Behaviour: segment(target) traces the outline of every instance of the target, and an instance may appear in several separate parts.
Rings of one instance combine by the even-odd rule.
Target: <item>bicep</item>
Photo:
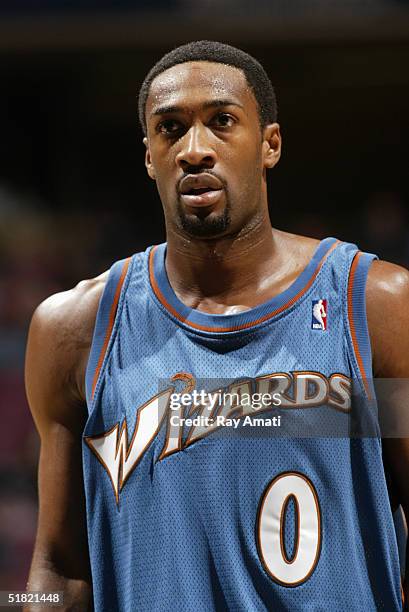
[[[61,424],[71,431],[80,433],[85,415],[84,404],[80,396],[77,385],[77,369],[82,357],[82,352],[78,350],[70,335],[70,325],[61,314],[56,313],[47,301],[34,312],[29,331],[26,352],[25,375],[25,382],[27,395],[32,415],[41,438],[46,436],[50,427],[57,423]]]

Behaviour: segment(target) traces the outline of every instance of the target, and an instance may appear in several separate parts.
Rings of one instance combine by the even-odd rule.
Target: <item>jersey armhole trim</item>
[[[90,408],[96,388],[101,370],[112,334],[122,289],[129,267],[132,257],[116,262],[112,267],[109,273],[108,279],[99,303],[91,348],[86,373],[86,391],[88,407]]]
[[[372,356],[366,311],[366,296],[365,291],[368,271],[371,264],[376,257],[375,255],[358,251],[354,256],[350,270],[347,291],[347,310],[350,334],[352,342],[352,347],[358,368],[358,373],[362,381],[363,387],[369,400],[373,399],[375,396],[372,377]]]

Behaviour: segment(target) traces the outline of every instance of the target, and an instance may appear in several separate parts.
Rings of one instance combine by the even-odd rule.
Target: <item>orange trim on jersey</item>
[[[116,289],[110,311],[109,316],[108,324],[103,344],[94,375],[91,394],[91,398],[93,398],[99,375],[104,359],[111,335],[115,320],[117,309],[122,287],[127,273],[131,257],[129,257],[125,261]]]
[[[354,319],[353,304],[353,290],[356,272],[360,257],[362,256],[362,252],[358,251],[355,255],[351,266],[349,279],[348,282],[347,296],[348,316],[353,346],[356,357],[368,399],[371,399],[372,395],[369,386],[364,365],[357,338]]]
[[[332,251],[341,243],[338,239],[328,250],[323,256],[319,262],[313,274],[303,288],[285,304],[271,312],[254,321],[231,327],[204,326],[190,321],[186,321],[167,301],[160,290],[155,278],[153,265],[154,257],[157,247],[154,247],[149,254],[149,274],[152,287],[156,296],[163,306],[176,318],[180,321],[191,327],[201,331],[218,332],[238,331],[253,327],[268,320],[292,306],[295,302],[301,298],[310,287],[315,279],[325,261]]]

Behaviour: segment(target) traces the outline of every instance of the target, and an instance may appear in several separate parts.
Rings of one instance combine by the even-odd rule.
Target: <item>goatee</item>
[[[180,203],[178,205],[178,215],[182,229],[188,234],[195,237],[208,238],[216,237],[224,233],[228,228],[231,221],[227,205],[220,214],[211,213],[206,215],[200,216],[200,214],[187,214]]]

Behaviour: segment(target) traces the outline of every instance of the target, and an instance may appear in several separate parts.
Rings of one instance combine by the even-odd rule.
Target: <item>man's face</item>
[[[266,199],[264,169],[275,165],[279,157],[279,149],[272,154],[272,138],[279,139],[279,128],[276,123],[261,131],[257,103],[242,71],[234,67],[210,62],[188,62],[173,67],[158,75],[152,82],[146,106],[147,136],[145,143],[147,147],[146,164],[149,174],[156,182],[164,210],[168,229],[175,228],[195,237],[214,238],[237,232],[255,223],[262,215]]]

